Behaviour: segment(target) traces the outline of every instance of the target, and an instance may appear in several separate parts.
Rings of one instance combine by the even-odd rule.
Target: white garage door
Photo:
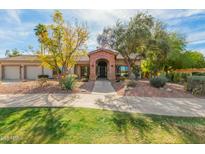
[[[4,79],[9,80],[19,80],[20,78],[20,66],[4,66]]]
[[[50,69],[44,68],[44,75],[48,75],[50,79],[51,78],[53,77],[53,71]]]
[[[42,70],[41,66],[26,66],[26,78],[30,80],[33,80],[38,79],[38,75],[41,75],[42,74]]]

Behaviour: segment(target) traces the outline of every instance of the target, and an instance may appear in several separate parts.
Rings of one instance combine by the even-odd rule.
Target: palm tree
[[[40,42],[41,48],[41,55],[44,51],[44,48],[42,42],[45,37],[47,33],[47,29],[45,25],[41,24],[39,24],[35,27],[34,32],[35,30],[35,35],[38,36],[38,41]]]

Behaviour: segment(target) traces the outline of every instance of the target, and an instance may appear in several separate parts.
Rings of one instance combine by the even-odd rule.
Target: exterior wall
[[[40,66],[41,64],[36,62],[32,63],[33,62],[19,62],[15,61],[13,62],[2,62],[0,65],[0,80],[1,80],[5,79],[4,72],[4,67],[7,66],[19,66],[20,72],[20,79],[23,80],[27,79],[26,76],[27,71],[26,73],[26,67],[29,66]],[[53,75],[52,70],[46,70],[44,74],[46,74],[48,72],[49,77],[52,77]],[[42,75],[44,71],[44,70],[42,67]]]
[[[115,75],[115,67],[116,63],[114,62],[116,62],[115,57],[116,59],[116,55],[112,53],[104,51],[99,51],[101,52],[97,52],[90,54],[90,77],[89,75],[90,80],[96,80],[97,77],[96,72],[96,62],[101,59],[104,59],[108,61],[107,68],[108,72],[107,70],[107,78],[110,80],[115,80],[116,76]]]
[[[101,59],[106,61],[107,63],[107,78],[110,80],[115,80],[116,76],[116,67],[117,65],[126,66],[124,59],[120,58],[121,59],[116,59],[116,57],[117,53],[112,52],[105,50],[99,50],[97,51],[91,52],[89,55],[89,59],[83,59],[77,62],[77,64],[73,68],[69,70],[69,73],[73,74],[74,72],[80,79],[81,77],[81,66],[89,66],[89,79],[91,80],[95,80],[97,79],[96,68],[98,61],[101,60]],[[38,61],[31,61],[24,59],[26,60],[12,61],[1,61],[0,66],[0,80],[4,79],[4,66],[9,66],[11,65],[20,67],[20,79],[22,80],[26,79],[26,67],[29,66],[39,66],[42,64]],[[42,74],[47,74],[50,76],[48,77],[53,77],[53,71],[51,70],[47,70],[46,68],[42,68]],[[136,62],[136,65],[140,65],[140,60]]]
[[[84,66],[90,66],[87,64],[79,64],[75,65],[75,67],[73,69],[73,73],[77,75],[79,79],[80,79],[82,75],[81,71],[81,67]]]

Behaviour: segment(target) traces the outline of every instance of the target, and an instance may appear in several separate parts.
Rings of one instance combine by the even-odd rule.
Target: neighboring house
[[[112,80],[116,79],[116,76],[126,76],[128,71],[128,69],[125,62],[123,57],[117,51],[109,49],[99,48],[99,49],[89,52],[87,56],[84,56],[80,57],[75,66],[72,68],[71,73],[77,74],[76,75],[80,78],[87,77],[91,80],[95,80],[98,78],[106,78],[110,80]],[[51,78],[53,77],[53,71],[48,69],[41,66],[41,63],[35,55],[22,55],[22,56],[2,58],[0,60],[0,79],[5,80],[30,80],[37,79],[38,75],[44,74],[47,75]],[[140,65],[140,59],[138,58],[136,65]]]

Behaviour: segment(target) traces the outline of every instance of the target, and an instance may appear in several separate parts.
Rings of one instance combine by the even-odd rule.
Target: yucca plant
[[[67,75],[66,77],[62,79],[61,84],[62,87],[67,90],[72,90],[74,87],[76,83],[76,77],[72,75]]]

